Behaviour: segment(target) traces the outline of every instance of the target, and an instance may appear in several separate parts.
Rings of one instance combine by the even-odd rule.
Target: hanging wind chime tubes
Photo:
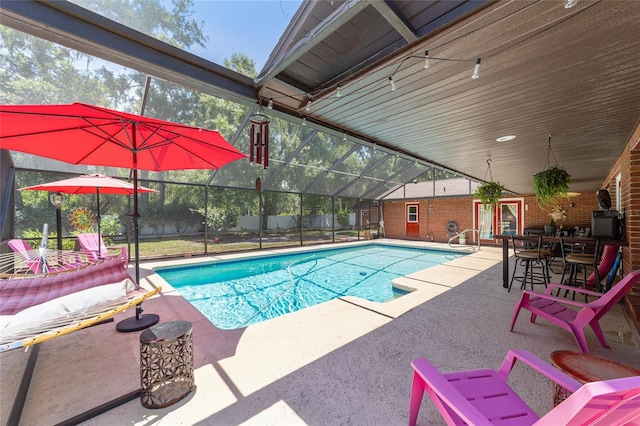
[[[250,140],[249,159],[250,163],[263,164],[264,169],[268,168],[269,140],[269,128],[270,118],[260,112],[259,112],[250,116],[250,121],[251,125],[250,132]]]

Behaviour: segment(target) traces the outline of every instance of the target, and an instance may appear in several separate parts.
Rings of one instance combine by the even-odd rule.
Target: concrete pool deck
[[[336,424],[407,425],[412,372],[410,363],[413,358],[427,357],[442,371],[487,367],[497,368],[509,348],[524,348],[548,361],[550,353],[558,349],[579,350],[571,334],[540,319],[531,325],[525,312],[521,315],[512,334],[508,330],[513,308],[521,293],[518,287],[508,292],[502,287],[501,248],[484,247],[476,253],[396,280],[394,284],[417,291],[382,304],[349,297],[338,299],[238,330],[219,330],[153,272],[153,268],[244,256],[239,254],[147,263],[141,264],[142,285],[146,287],[163,286],[162,295],[144,303],[145,312],[159,314],[162,322],[181,319],[193,322],[196,390],[181,401],[165,409],[145,409],[137,398],[90,420],[84,425],[332,425]],[[110,322],[43,343],[20,425],[54,425],[140,387],[139,332],[119,334]],[[611,349],[602,348],[589,329],[587,338],[590,352],[640,369],[640,339],[620,303],[600,321]],[[550,381],[517,363],[510,382],[537,413],[543,414],[552,407]],[[22,350],[0,353],[1,391],[0,419],[5,423],[28,355]],[[426,396],[417,424],[445,424]],[[412,246],[448,248],[445,244],[379,240]],[[265,250],[260,255],[291,251],[291,249]],[[135,314],[131,310],[117,316],[116,322]]]

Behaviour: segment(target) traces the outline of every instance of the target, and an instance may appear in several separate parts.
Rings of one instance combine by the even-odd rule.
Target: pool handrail
[[[479,251],[480,251],[480,241],[479,230],[470,228],[469,228],[457,233],[448,240],[448,246],[454,249],[461,248],[458,246],[459,247],[455,247],[450,243],[454,240],[458,238],[461,234],[465,234],[469,232],[475,232],[477,235],[477,248],[474,248],[473,245],[464,245],[464,247],[462,248],[469,249]]]

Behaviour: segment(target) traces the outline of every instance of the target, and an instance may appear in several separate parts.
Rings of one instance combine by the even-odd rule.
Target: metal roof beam
[[[384,185],[395,177],[409,169],[411,167],[415,165],[414,163],[409,163],[404,167],[399,170],[395,173],[390,176],[385,180],[379,184],[372,188],[364,194],[363,195],[365,198],[372,192],[376,190],[382,185]]]
[[[359,148],[359,145],[355,142],[351,149],[340,158],[330,165],[326,172],[325,176],[321,175],[317,176],[311,183],[307,185],[302,192],[304,194],[312,188],[322,180],[326,178],[326,175],[331,172],[337,165],[341,163],[347,158],[355,151]]]
[[[408,43],[417,40],[416,30],[412,26],[410,23],[393,4],[384,0],[368,0],[371,5]]]
[[[359,174],[361,175],[357,177],[350,182],[345,185],[333,194],[334,198],[335,197],[341,194],[345,191],[352,185],[364,177],[366,179],[372,179],[374,178],[369,178],[365,176],[365,172],[366,173],[374,169],[386,161],[393,154],[387,154],[380,160],[375,162],[365,169]],[[382,179],[376,179],[379,180],[385,181]],[[362,199],[362,196],[358,197]]]
[[[274,180],[276,176],[282,172],[285,167],[289,166],[290,163],[297,155],[316,135],[318,131],[314,129],[305,140],[301,142],[298,146],[285,160],[281,165],[280,168],[270,175],[263,185],[265,190],[269,187]]]
[[[348,0],[321,22],[311,31],[291,47],[280,53],[282,57],[272,62],[268,68],[265,68],[255,80],[256,85],[260,86],[273,78],[298,59],[307,53],[335,31],[368,6],[367,2]]]
[[[339,190],[335,192],[332,196],[338,196],[342,193],[357,181],[359,180],[361,176],[358,176],[348,183],[342,186]],[[354,197],[352,198],[357,198],[355,197]]]

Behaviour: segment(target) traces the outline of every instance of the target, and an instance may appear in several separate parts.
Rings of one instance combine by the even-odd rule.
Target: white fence
[[[298,227],[297,216],[268,216],[267,221],[267,230],[290,229],[294,229]],[[334,219],[337,227],[338,227],[336,215],[326,214],[328,215],[320,215],[313,217],[310,222],[305,220],[303,224],[303,228],[324,229],[332,229],[332,216]],[[259,228],[259,216],[240,216],[238,223],[239,228],[250,231],[257,231]],[[349,213],[348,216],[349,226],[353,227],[356,223],[356,217],[355,213]]]
[[[298,228],[297,216],[280,216],[272,215],[267,217],[267,230],[279,230],[294,229]],[[336,215],[325,214],[317,216],[304,221],[303,228],[308,229],[332,229],[332,215],[335,219],[336,228],[339,228]],[[259,216],[239,216],[236,230],[259,231]],[[149,226],[140,226],[140,235],[155,235],[159,231]],[[161,234],[177,234],[178,232],[173,224],[168,224],[163,227]],[[348,227],[355,227],[356,223],[356,213],[348,213]],[[186,230],[181,231],[188,233],[197,232],[202,228],[196,227],[190,227]]]

